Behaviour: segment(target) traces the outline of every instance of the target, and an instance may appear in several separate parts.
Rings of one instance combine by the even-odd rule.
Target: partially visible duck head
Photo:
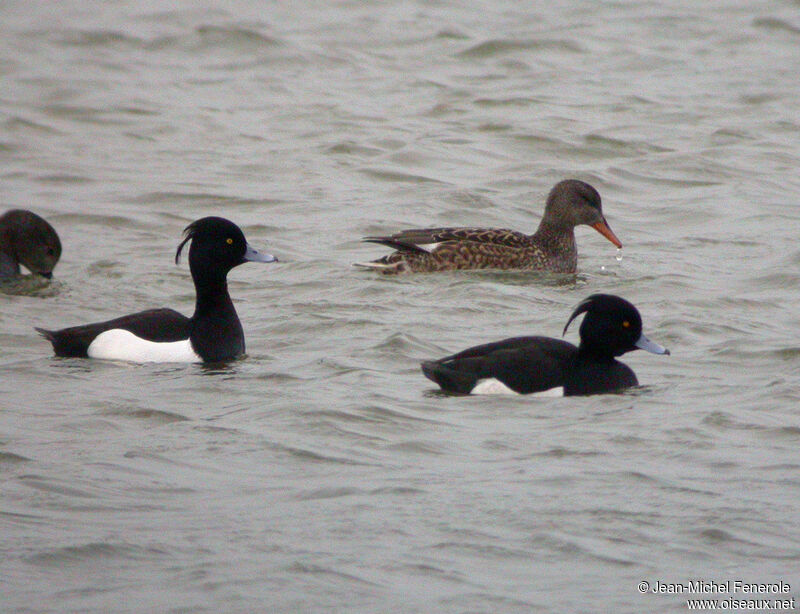
[[[49,279],[60,257],[62,248],[60,240],[54,228],[43,218],[27,210],[13,209],[0,216],[0,249],[31,272],[45,277]]]
[[[564,335],[572,321],[582,313],[586,314],[579,329],[580,341],[580,349],[596,355],[619,356],[627,352],[640,349],[656,354],[670,354],[669,350],[647,339],[642,332],[642,321],[638,310],[628,301],[618,296],[606,294],[594,294],[583,300],[574,310],[564,328]]]
[[[591,226],[620,249],[623,245],[610,228],[603,214],[600,194],[594,187],[583,181],[572,179],[567,179],[556,184],[551,190],[548,196],[545,209],[545,216],[552,225],[572,227],[583,224]]]

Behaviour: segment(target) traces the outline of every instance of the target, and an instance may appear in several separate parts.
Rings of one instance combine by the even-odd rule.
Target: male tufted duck
[[[586,313],[579,330],[580,340],[579,348],[563,340],[540,336],[518,337],[473,347],[441,359],[422,363],[423,374],[448,392],[467,394],[515,394],[545,393],[549,396],[583,395],[611,392],[639,384],[634,371],[614,358],[627,352],[642,349],[655,354],[670,354],[667,349],[647,339],[642,333],[642,324],[639,312],[631,303],[617,296],[605,294],[594,294],[582,301],[572,313],[564,329],[564,335],[570,323],[580,314]]]
[[[196,305],[194,315],[189,318],[169,308],[152,309],[106,321],[53,331],[37,328],[38,332],[52,343],[57,356],[98,358],[147,362],[217,362],[235,358],[245,352],[245,341],[242,327],[228,292],[226,277],[231,269],[245,262],[276,262],[272,255],[259,253],[248,244],[240,228],[228,220],[218,217],[206,217],[193,222],[184,231],[185,237],[178,247],[175,259],[177,264],[184,245],[191,240],[189,251],[189,264],[196,291]]]

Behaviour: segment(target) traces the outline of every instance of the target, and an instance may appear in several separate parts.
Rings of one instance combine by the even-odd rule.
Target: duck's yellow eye
[[[630,327],[630,322],[626,320],[621,323],[622,327],[627,329],[628,328]]]
[[[233,244],[233,239],[231,238],[227,238],[226,241],[227,244],[229,245]]]

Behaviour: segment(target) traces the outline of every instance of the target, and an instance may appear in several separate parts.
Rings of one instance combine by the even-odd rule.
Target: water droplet
[[[622,252],[622,248],[618,248],[616,254],[616,258],[617,262],[621,262],[623,257]]]

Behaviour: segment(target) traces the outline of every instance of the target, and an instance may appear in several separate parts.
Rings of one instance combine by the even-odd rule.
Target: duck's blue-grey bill
[[[670,351],[666,348],[656,343],[649,340],[642,334],[639,339],[633,344],[638,348],[646,351],[652,353],[662,355],[669,355]]]
[[[263,253],[259,252],[248,243],[246,247],[246,252],[244,256],[244,261],[257,262],[262,262],[267,263],[272,262],[276,262],[279,260],[271,254]]]

